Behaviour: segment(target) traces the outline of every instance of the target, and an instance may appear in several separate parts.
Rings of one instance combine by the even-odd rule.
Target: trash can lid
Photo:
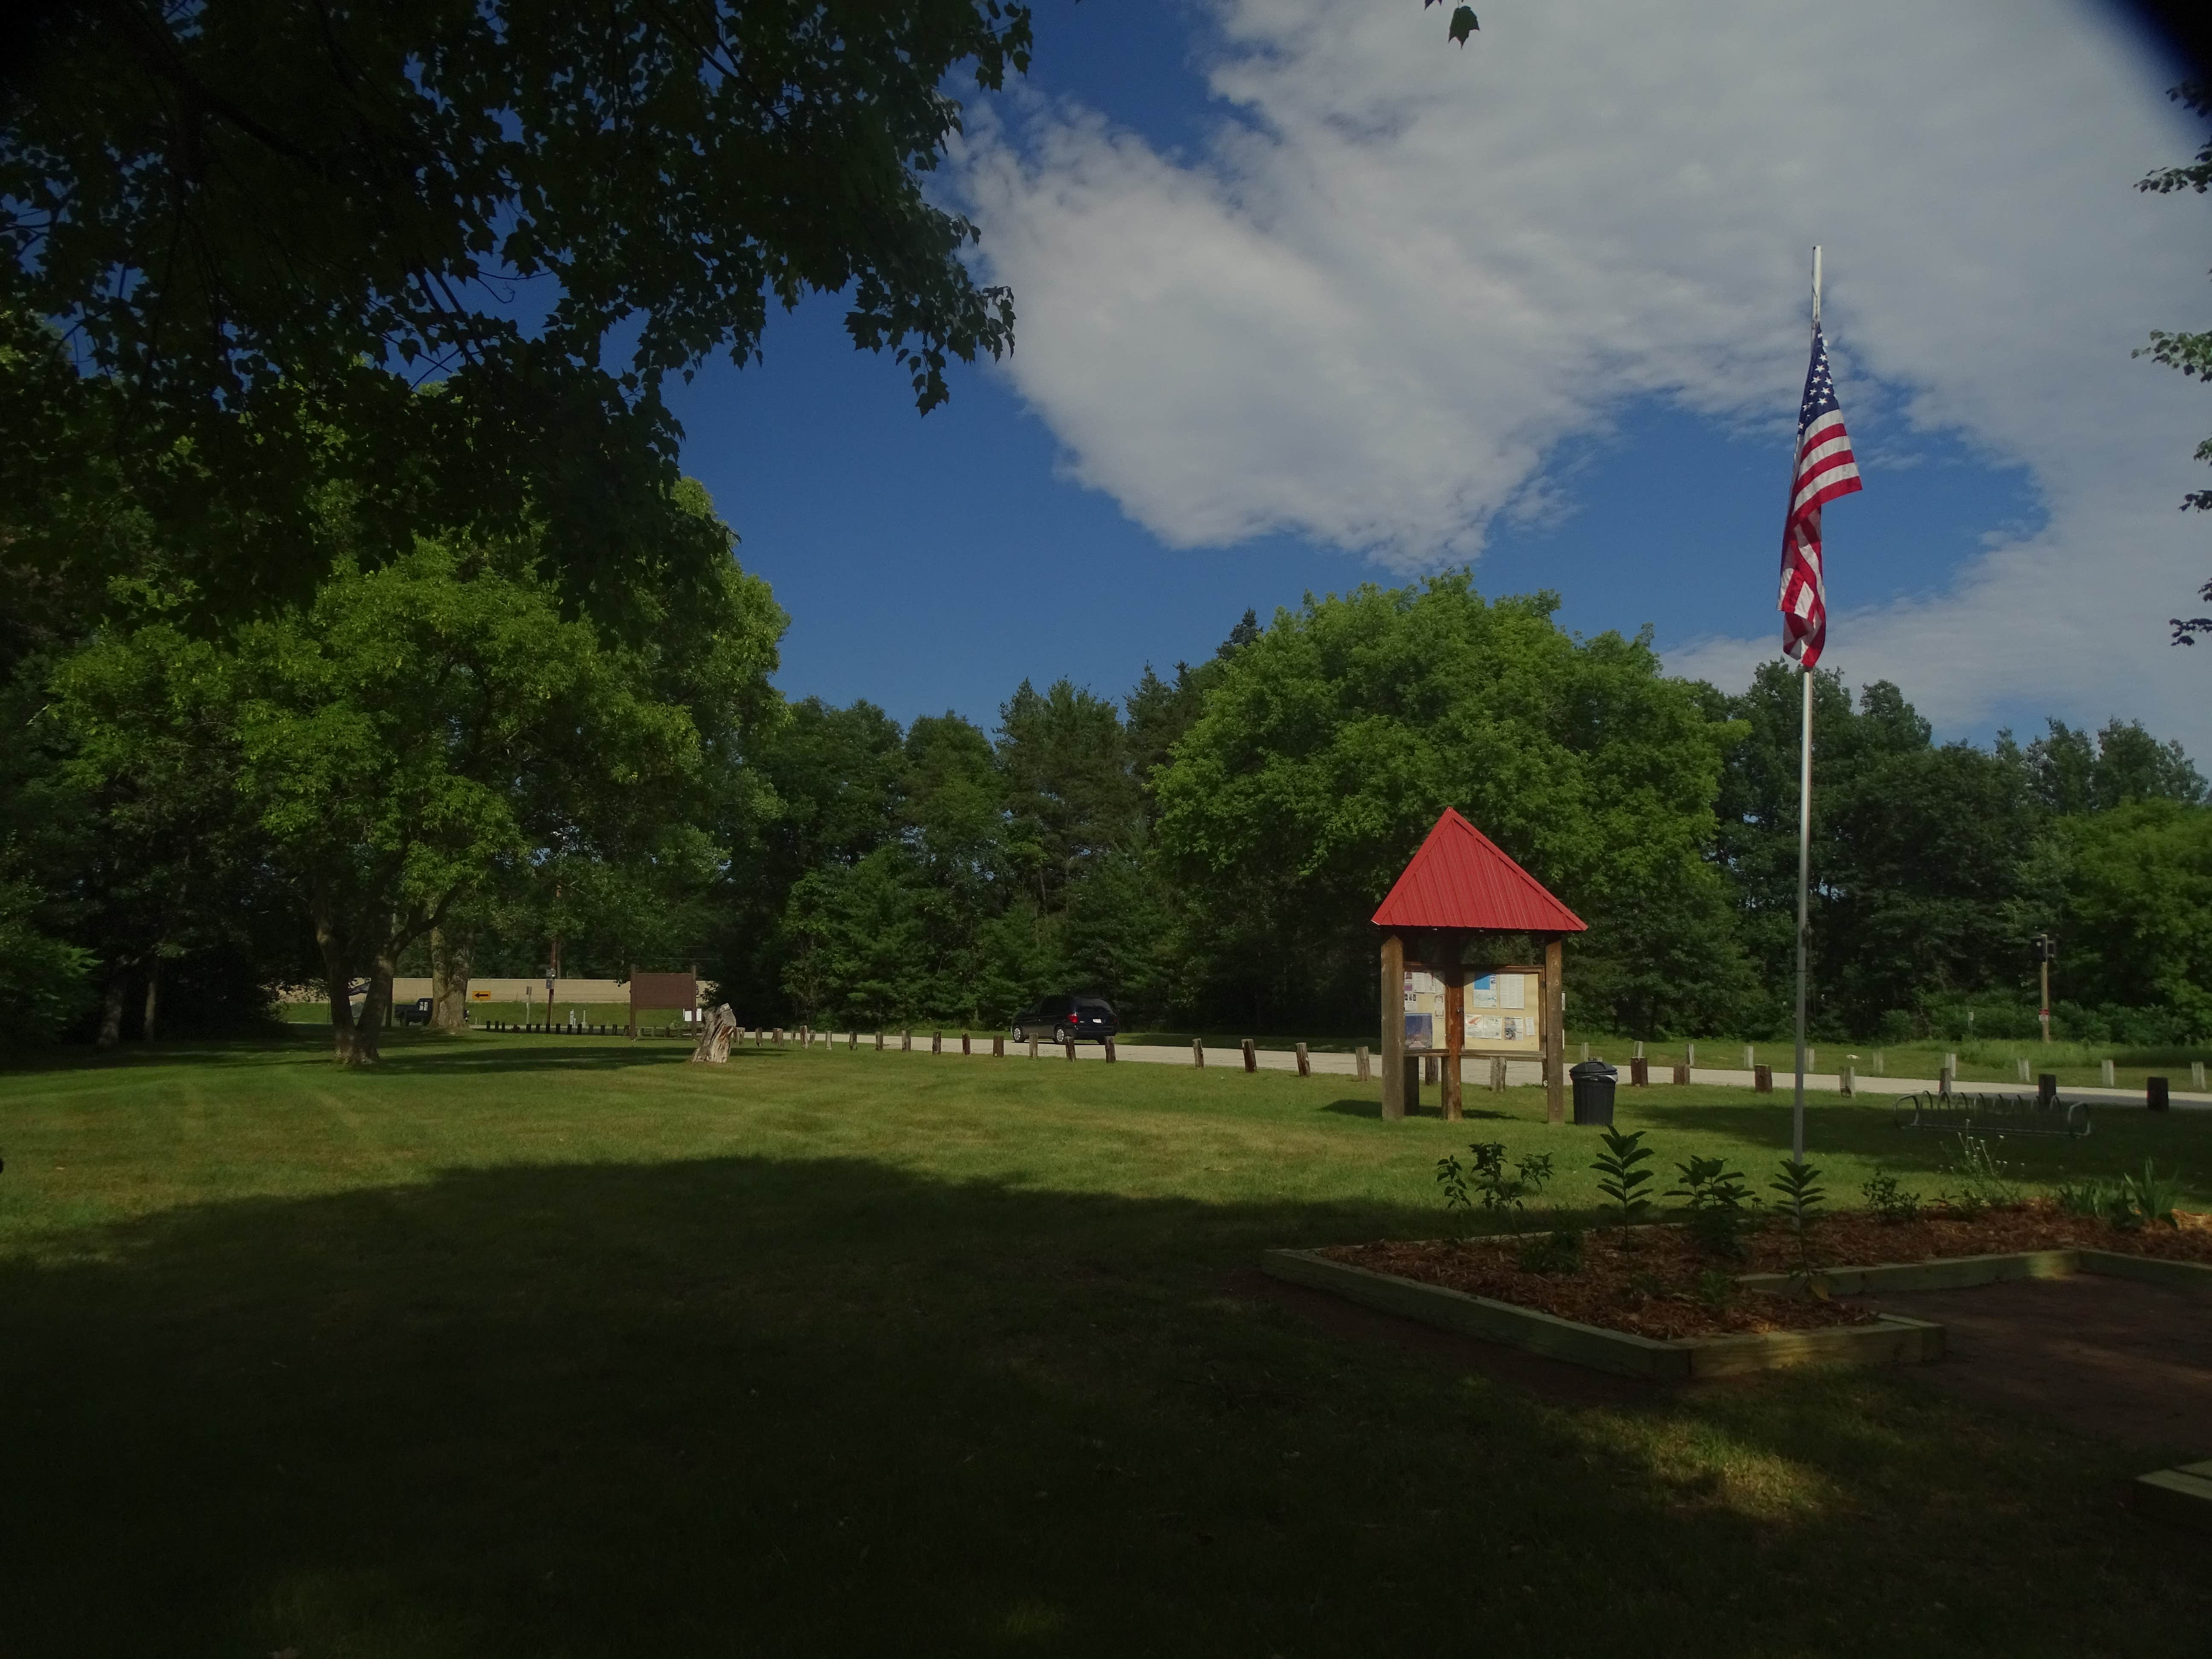
[[[1569,1069],[1568,1075],[1571,1079],[1600,1078],[1618,1079],[1618,1070],[1601,1060],[1595,1059],[1580,1062]]]

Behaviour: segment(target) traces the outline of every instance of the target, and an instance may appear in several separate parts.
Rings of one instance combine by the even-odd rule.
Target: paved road
[[[1853,1085],[1856,1095],[1888,1098],[1936,1091],[1937,1079],[1859,1075]],[[1116,1044],[1117,1059],[1131,1063],[1193,1066],[1194,1057],[1188,1045]],[[2141,1091],[2068,1086],[2058,1091],[2060,1099],[2107,1108],[2146,1105]],[[1750,1089],[1755,1085],[1752,1070],[1700,1067],[1689,1073],[1692,1085]],[[1314,1075],[1355,1077],[1355,1054],[1316,1051],[1309,1056]],[[1508,1060],[1508,1086],[1540,1086],[1542,1081],[1541,1066],[1534,1060]],[[1009,1057],[1029,1058],[1033,1046],[1039,1060],[1069,1064],[1065,1052],[1054,1044],[1023,1045],[1008,1040]],[[1297,1060],[1293,1050],[1255,1050],[1258,1069],[1295,1073]],[[1207,1069],[1241,1069],[1242,1050],[1233,1047],[1207,1048],[1204,1058]],[[1472,1058],[1463,1062],[1467,1095],[1486,1091],[1487,1061]],[[2176,1109],[2212,1110],[2212,1092],[2172,1091],[2169,1098]],[[1955,1085],[1960,1094],[2026,1093],[2018,1085],[1967,1081]],[[1807,1075],[1808,1092],[1840,1093],[1840,1079],[1835,1073]],[[1075,1063],[1098,1064],[1106,1058],[1102,1046],[1079,1044]],[[1778,1098],[1792,1093],[1795,1074],[1778,1068],[1773,1078]],[[1671,1087],[1672,1067],[1652,1066],[1655,1088]],[[975,1057],[989,1057],[989,1038],[975,1038]],[[948,1039],[945,1058],[960,1059],[957,1039]],[[927,1053],[927,1038],[916,1036],[915,1051]],[[1622,1089],[1629,1087],[1626,1065],[1620,1066]],[[762,1034],[748,1031],[743,1036],[748,1044]],[[844,1047],[846,1034],[836,1034],[831,1040]],[[1379,1054],[1370,1063],[1379,1076]]]

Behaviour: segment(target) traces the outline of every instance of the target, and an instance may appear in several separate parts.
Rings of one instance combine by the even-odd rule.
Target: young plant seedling
[[[1651,1180],[1650,1171],[1636,1167],[1655,1155],[1641,1145],[1645,1131],[1626,1133],[1608,1127],[1601,1137],[1605,1150],[1589,1166],[1600,1175],[1600,1192],[1611,1201],[1611,1224],[1626,1227],[1650,1209],[1651,1200],[1640,1191]]]
[[[1681,1182],[1663,1195],[1685,1199],[1689,1212],[1687,1228],[1693,1240],[1708,1254],[1734,1259],[1745,1254],[1740,1236],[1750,1218],[1745,1209],[1752,1196],[1741,1172],[1728,1170],[1723,1158],[1694,1157],[1676,1166]]]
[[[1794,1275],[1809,1279],[1814,1270],[1809,1245],[1811,1212],[1825,1202],[1825,1189],[1818,1185],[1819,1170],[1811,1164],[1787,1158],[1780,1162],[1777,1176],[1769,1182],[1769,1189],[1780,1194],[1784,1212],[1791,1227],[1798,1251],[1798,1263]]]
[[[1880,1170],[1864,1183],[1863,1189],[1869,1210],[1880,1220],[1889,1224],[1909,1223],[1918,1218],[1922,1202],[1918,1195],[1905,1190],[1893,1174]]]

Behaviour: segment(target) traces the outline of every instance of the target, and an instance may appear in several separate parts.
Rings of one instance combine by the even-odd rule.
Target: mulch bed
[[[1726,1261],[1705,1254],[1680,1227],[1663,1225],[1589,1231],[1583,1236],[1581,1267],[1568,1274],[1538,1271],[1520,1265],[1529,1237],[1376,1243],[1323,1249],[1319,1255],[1349,1265],[1531,1308],[1555,1316],[1660,1340],[1867,1324],[1878,1316],[1862,1304],[1821,1296],[1738,1290],[1723,1300],[1700,1296],[1700,1279],[1711,1273],[1790,1273],[1798,1264],[1795,1240],[1774,1225],[1745,1235],[1743,1258]],[[1860,1212],[1839,1212],[1819,1220],[1812,1231],[1812,1253],[1816,1266],[1856,1267],[2040,1249],[2085,1247],[2212,1263],[2212,1216],[2182,1214],[2181,1226],[2127,1233],[2039,1200],[2014,1209],[1985,1211],[1972,1218],[1937,1212],[1911,1222],[1887,1223]]]

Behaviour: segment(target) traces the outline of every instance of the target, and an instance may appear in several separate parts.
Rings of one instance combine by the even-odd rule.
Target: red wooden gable
[[[1447,808],[1372,917],[1375,925],[1393,929],[1435,928],[1469,929],[1542,934],[1587,931],[1587,926],[1456,811]]]

